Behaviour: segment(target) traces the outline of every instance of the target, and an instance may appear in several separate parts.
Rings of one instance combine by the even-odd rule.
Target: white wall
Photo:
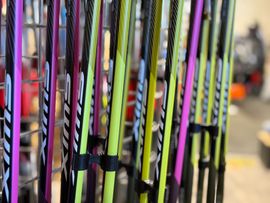
[[[235,29],[236,34],[244,34],[247,32],[247,28],[252,24],[257,21],[261,26],[263,34],[264,37],[268,44],[269,46],[270,44],[270,0],[236,0],[237,2],[236,8]]]

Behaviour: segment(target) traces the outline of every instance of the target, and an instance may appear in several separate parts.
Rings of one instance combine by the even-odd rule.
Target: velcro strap
[[[90,149],[94,149],[93,148],[98,146],[100,145],[104,147],[107,139],[103,137],[102,137],[99,135],[90,135],[89,138],[89,145]]]
[[[190,123],[189,126],[189,132],[192,133],[199,133],[203,131],[207,131],[210,135],[211,137],[216,138],[218,136],[218,132],[219,128],[218,126],[211,125],[207,125],[195,123]]]
[[[137,178],[136,183],[136,189],[135,187],[137,194],[148,193],[149,193],[153,190],[153,186],[151,184],[144,182],[146,181],[138,180]]]
[[[199,169],[202,169],[203,170],[209,167],[209,161],[205,160],[201,160],[200,158],[198,165],[199,163]]]
[[[219,171],[220,173],[224,173],[226,169],[226,162],[222,162],[224,163],[220,163],[219,167]]]
[[[76,171],[78,171],[87,170],[89,166],[90,165],[94,163],[97,164],[99,164],[101,168],[105,171],[117,171],[118,169],[118,156],[100,155],[94,155],[92,154],[89,153],[85,154],[73,154],[73,158],[72,169]]]
[[[194,123],[190,123],[189,126],[189,132],[192,133],[198,133],[202,131],[204,126],[200,124]]]
[[[106,171],[117,171],[118,169],[118,158],[117,154],[116,156],[104,155],[102,155],[100,156],[101,160],[100,165],[103,170]]]
[[[206,126],[205,130],[208,131],[211,137],[216,138],[218,135],[219,127],[218,126],[208,125],[210,126]]]

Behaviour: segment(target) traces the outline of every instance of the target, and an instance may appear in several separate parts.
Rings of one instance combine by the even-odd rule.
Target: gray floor
[[[239,112],[235,115],[231,115],[230,130],[229,147],[229,151],[233,153],[257,154],[258,148],[258,144],[257,137],[258,131],[262,129],[262,123],[266,120],[270,120],[270,103],[263,102],[257,98],[249,98],[244,101],[239,103],[233,104],[238,107]]]
[[[262,124],[265,120],[270,119],[270,104],[266,103],[254,98],[249,98],[243,102],[236,104],[239,110],[236,115],[231,116],[230,140],[229,143],[229,153],[227,161],[226,183],[225,198],[225,203],[270,203],[270,170],[265,168],[258,155],[258,144],[257,137],[258,131],[262,129]]]

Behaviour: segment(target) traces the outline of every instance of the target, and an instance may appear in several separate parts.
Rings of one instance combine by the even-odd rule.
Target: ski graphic
[[[2,203],[10,202],[14,203],[18,202],[19,161],[20,135],[21,100],[21,82],[22,60],[22,32],[23,26],[22,22],[23,16],[23,0],[9,0],[7,3],[7,22],[6,33],[7,31],[6,40],[6,64],[5,87],[5,97],[4,120],[4,141],[3,146],[4,150],[3,159],[3,174]]]
[[[167,175],[167,171],[168,159],[171,135],[172,124],[174,105],[177,81],[178,63],[179,52],[180,44],[180,38],[182,23],[183,10],[184,0],[173,0],[171,3],[169,30],[168,43],[167,56],[166,61],[165,72],[164,91],[163,100],[161,112],[161,118],[159,127],[158,140],[158,148],[156,165],[155,170],[154,183],[154,187],[153,202],[165,202],[165,191]]]
[[[171,189],[169,198],[169,202],[176,202],[178,198],[178,193],[182,177],[183,166],[184,162],[184,152],[186,141],[187,129],[188,127],[190,106],[192,90],[193,80],[196,61],[197,52],[199,37],[201,20],[203,7],[203,0],[196,0],[198,1],[193,0],[191,3],[191,21],[189,33],[191,33],[189,36],[188,43],[187,62],[185,78],[182,91],[183,91],[182,96],[182,103],[180,124],[179,131],[179,136],[177,150],[176,159],[173,177],[172,178]]]
[[[62,162],[61,185],[61,202],[63,203],[67,202],[68,198],[67,193],[69,186],[69,176],[71,168],[72,162],[72,149],[74,137],[75,129],[75,125],[77,98],[77,90],[78,86],[77,81],[78,81],[79,65],[79,34],[80,12],[80,1],[75,1],[69,0],[66,5],[67,15],[67,23],[66,34],[67,32],[66,41],[66,55],[65,74],[66,82],[65,86],[64,105],[64,123],[62,143]]]

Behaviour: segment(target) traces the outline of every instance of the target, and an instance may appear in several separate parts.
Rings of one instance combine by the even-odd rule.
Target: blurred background
[[[232,87],[232,104],[230,108],[230,125],[229,152],[227,166],[225,198],[225,202],[261,202],[265,203],[270,201],[270,169],[270,88],[270,27],[269,22],[270,14],[269,10],[270,2],[267,0],[237,0],[235,24],[235,35],[236,39],[235,50],[235,61],[234,84]]]

